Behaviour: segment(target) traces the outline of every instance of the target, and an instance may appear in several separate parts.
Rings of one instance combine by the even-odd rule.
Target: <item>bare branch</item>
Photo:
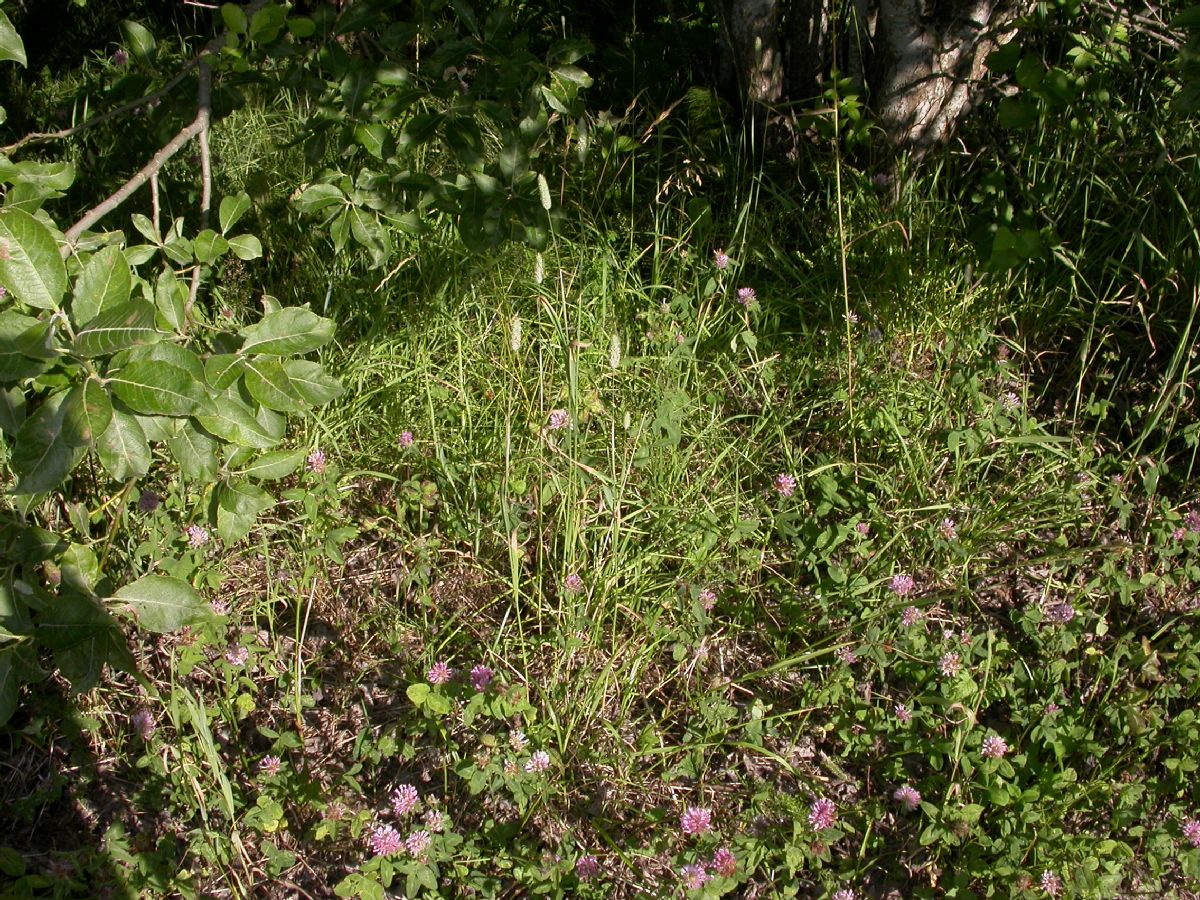
[[[202,121],[199,137],[201,172],[200,230],[208,228],[208,223],[212,191],[211,160],[209,141],[209,127],[211,116],[211,69],[206,62],[200,65],[197,121]],[[193,270],[189,290],[189,295],[185,310],[185,320],[189,317],[196,300],[201,280],[201,266],[197,265]]]
[[[65,234],[67,242],[61,249],[61,254],[65,257],[70,255],[81,234],[92,225],[114,210],[163,167],[163,165],[204,128],[207,126],[208,118],[207,110],[200,111],[194,120],[179,132],[163,147],[154,155],[148,163],[115,192],[95,207],[85,213],[83,217],[70,227]]]
[[[223,31],[206,45],[197,56],[184,65],[164,86],[149,94],[121,105],[75,126],[51,132],[39,132],[28,134],[12,144],[0,148],[0,154],[11,155],[30,143],[40,143],[68,138],[165,97],[194,69],[208,56],[219,53],[227,39],[228,31]],[[246,10],[246,15],[250,19],[268,0],[254,0]]]

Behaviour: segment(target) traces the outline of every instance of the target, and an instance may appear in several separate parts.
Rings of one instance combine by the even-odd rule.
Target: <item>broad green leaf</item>
[[[219,486],[217,492],[218,510],[217,508],[218,533],[225,544],[233,544],[241,540],[250,530],[261,513],[275,504],[274,498],[262,488],[246,481],[239,481]]]
[[[188,288],[178,277],[174,270],[168,267],[160,273],[155,286],[155,305],[164,322],[176,332],[182,332],[184,326],[186,302],[188,295]]]
[[[110,245],[96,253],[88,260],[76,282],[70,309],[72,320],[77,327],[92,322],[102,311],[125,304],[130,298],[132,287],[132,278],[128,262],[119,247]]]
[[[315,184],[306,187],[292,203],[301,213],[310,214],[315,214],[329,207],[346,203],[346,198],[342,191],[332,184]]]
[[[358,243],[368,249],[372,259],[372,269],[381,266],[391,254],[391,242],[378,217],[375,213],[363,210],[357,207],[350,207],[348,210],[351,232]]]
[[[113,414],[112,404],[105,389],[98,379],[90,377],[71,389],[62,405],[63,427],[63,438],[72,446],[88,446],[108,428]]]
[[[294,472],[306,458],[303,449],[293,451],[275,451],[266,453],[259,456],[248,465],[239,471],[241,475],[258,480],[274,480],[286,477]]]
[[[64,480],[79,458],[77,451],[66,442],[63,433],[62,405],[67,392],[60,392],[47,399],[23,424],[18,434],[10,461],[13,471],[20,477],[14,494],[33,494],[51,490]]]
[[[158,247],[151,244],[140,244],[132,246],[126,248],[124,252],[126,258],[130,265],[135,266],[141,265],[152,259],[158,251]]]
[[[332,339],[334,331],[333,322],[301,307],[289,307],[267,315],[258,323],[242,328],[239,333],[244,339],[241,354],[289,355],[307,353],[322,346]]]
[[[208,482],[216,480],[218,474],[217,441],[187,419],[176,435],[167,439],[166,445],[178,463],[182,474],[186,478],[193,481]]]
[[[146,475],[153,459],[143,429],[133,416],[115,409],[109,426],[96,442],[96,450],[102,465],[112,478],[122,481]]]
[[[232,228],[244,215],[251,208],[251,200],[248,194],[243,191],[236,195],[228,196],[222,199],[219,209],[219,221],[221,232],[227,235]]]
[[[219,354],[210,357],[205,364],[205,371],[206,379],[211,386],[218,390],[225,390],[239,378],[244,370],[244,361],[240,356],[233,354]]]
[[[135,412],[151,415],[182,416],[194,414],[204,407],[207,396],[204,385],[198,382],[185,369],[159,360],[141,360],[129,364],[108,379],[113,393]]]
[[[206,384],[204,364],[195,352],[178,344],[165,341],[139,347],[128,351],[126,360],[123,364],[139,361],[161,361],[182,369],[198,383]]]
[[[385,149],[391,137],[386,127],[378,123],[360,124],[354,130],[355,141],[377,159],[384,159]]]
[[[161,246],[163,242],[163,238],[156,230],[153,223],[149,218],[141,214],[135,213],[131,215],[131,222],[134,226],[146,239],[157,247]]]
[[[205,430],[217,437],[244,446],[267,450],[280,442],[284,434],[284,428],[269,422],[264,424],[242,398],[235,384],[214,399],[211,412],[197,414],[195,418]]]
[[[400,135],[399,143],[402,148],[407,150],[425,143],[435,137],[438,129],[446,117],[446,114],[439,112],[428,112],[415,115],[407,122]]]
[[[246,32],[248,28],[248,21],[245,13],[240,6],[233,3],[224,3],[221,8],[221,15],[227,29],[235,34],[242,34]]]
[[[415,682],[406,689],[406,695],[413,704],[418,707],[423,706],[431,692],[431,687],[427,683],[421,682]]]
[[[0,9],[0,61],[14,61],[24,67],[28,66],[23,41],[4,12]]]
[[[93,594],[103,575],[98,559],[91,547],[72,542],[60,560],[61,582],[85,594]]]
[[[121,23],[120,27],[123,39],[130,54],[140,61],[147,62],[152,61],[154,55],[156,43],[153,34],[141,24],[131,20],[126,20]]]
[[[74,181],[76,172],[72,163],[65,161],[49,163],[30,161],[14,163],[0,157],[0,181],[16,185],[36,186],[49,194],[67,190]],[[13,199],[11,190],[6,198],[6,204],[11,205]]]
[[[155,328],[155,307],[144,300],[136,299],[105,310],[78,332],[72,346],[73,353],[88,358],[112,354],[125,349],[159,340],[164,336]]]
[[[0,282],[18,301],[38,308],[57,309],[67,287],[66,270],[55,239],[48,228],[27,212],[18,209],[4,208],[0,210]]]
[[[350,208],[346,207],[330,224],[330,236],[335,249],[339,254],[344,249],[348,241],[350,233]]]
[[[240,259],[246,261],[260,258],[263,252],[261,243],[257,237],[247,234],[243,234],[232,237],[228,241],[229,249]]]
[[[310,37],[315,33],[316,27],[314,20],[310,18],[302,16],[289,16],[287,20],[287,26],[290,33],[297,38],[302,39]]]
[[[286,10],[276,3],[269,3],[255,13],[250,22],[248,35],[251,40],[262,43],[269,43],[275,40],[286,21]]]
[[[165,443],[177,434],[184,420],[176,418],[161,416],[146,416],[133,414],[133,418],[141,428],[146,440],[151,443]]]
[[[321,364],[306,360],[285,360],[283,364],[293,386],[310,405],[320,406],[340,396],[345,392],[339,382],[326,374]]]
[[[94,598],[69,590],[63,590],[41,615],[36,634],[38,640],[55,651],[54,660],[60,671],[70,682],[75,691],[89,690],[97,684],[106,664],[129,671],[135,670],[136,666],[117,624],[104,607]]]
[[[222,255],[229,250],[229,242],[222,236],[210,229],[206,229],[196,236],[192,243],[193,251],[197,260],[202,263],[207,264],[213,263]]]
[[[245,359],[245,373],[244,377],[246,388],[253,398],[265,407],[281,412],[299,412],[305,408],[305,402],[302,394],[292,383],[282,362],[277,358],[257,356]]]
[[[166,633],[175,631],[187,625],[199,624],[212,618],[211,608],[189,584],[177,578],[158,575],[147,575],[116,591],[112,599],[134,614],[140,626],[156,633]]]
[[[15,438],[26,419],[26,409],[25,394],[22,388],[15,386],[10,388],[0,388],[0,429],[3,433]]]
[[[10,309],[0,314],[0,382],[13,382],[36,376],[47,367],[46,359],[54,357],[54,353],[48,346],[50,335],[49,324]]]
[[[176,236],[167,239],[162,248],[169,259],[180,265],[190,265],[193,259],[194,252],[192,242],[185,238]]]

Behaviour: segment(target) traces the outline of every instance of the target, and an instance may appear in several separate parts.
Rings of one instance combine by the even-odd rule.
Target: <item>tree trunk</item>
[[[774,104],[783,97],[784,75],[778,0],[725,0],[723,6],[724,24],[732,51],[732,61],[741,94],[749,104]]]
[[[957,122],[970,110],[986,70],[986,57],[1014,34],[1013,21],[1035,0],[851,0],[848,23],[830,24],[831,0],[722,0],[721,9],[730,57],[741,95],[749,106],[810,101],[819,96],[835,62],[868,96],[893,147],[921,156],[949,138]],[[836,33],[836,59],[830,34]]]
[[[943,8],[926,11],[924,0],[879,0],[872,101],[892,145],[920,156],[949,138],[956,123],[970,108],[984,74],[987,56],[1012,35],[1011,26],[1025,0],[948,0]]]

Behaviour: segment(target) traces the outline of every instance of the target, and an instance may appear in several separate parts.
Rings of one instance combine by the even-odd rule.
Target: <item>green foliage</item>
[[[319,217],[339,252],[352,240],[369,253],[373,266],[382,266],[392,255],[397,236],[427,234],[431,214],[448,215],[468,249],[479,252],[513,240],[544,249],[548,239],[552,206],[545,169],[553,163],[554,144],[577,137],[584,125],[581,95],[592,79],[574,64],[587,52],[586,40],[559,39],[536,55],[523,28],[521,7],[506,3],[494,4],[478,19],[467,4],[422,3],[411,9],[390,0],[364,0],[338,16],[318,16],[304,55],[282,79],[299,90],[315,108],[301,136],[313,161],[333,160],[294,200],[303,215]],[[369,57],[347,53],[345,47],[369,37],[375,52]]]
[[[262,320],[239,328],[221,329],[196,303],[196,289],[213,264],[229,253],[254,260],[262,247],[252,235],[225,236],[250,206],[244,194],[221,201],[221,235],[207,228],[189,240],[177,218],[165,236],[145,216],[135,216],[134,225],[151,244],[124,248],[125,234],[85,235],[71,248],[42,204],[62,195],[75,178],[71,165],[1,161],[0,177],[8,187],[0,218],[0,384],[4,399],[3,428],[16,505],[0,522],[4,555],[5,639],[0,651],[0,724],[14,713],[21,680],[39,677],[38,650],[47,649],[78,691],[93,686],[105,664],[130,669],[134,665],[112,612],[124,613],[152,632],[174,631],[209,617],[208,606],[185,580],[169,574],[148,574],[117,588],[136,568],[133,558],[109,555],[127,527],[138,479],[159,478],[169,459],[190,486],[181,491],[193,529],[205,521],[229,546],[241,541],[275,500],[258,482],[288,474],[278,455],[262,457],[285,438],[286,415],[305,414],[340,395],[340,388],[318,363],[301,358],[331,341],[334,323],[303,308],[284,308],[266,296]],[[126,22],[125,37],[145,63],[153,62],[154,39],[142,26]],[[39,524],[57,501],[73,509],[67,522]],[[191,292],[172,264],[192,268]],[[168,572],[173,563],[161,555],[156,565]],[[47,584],[37,573],[47,570],[57,573]],[[7,54],[18,59],[19,38]]]

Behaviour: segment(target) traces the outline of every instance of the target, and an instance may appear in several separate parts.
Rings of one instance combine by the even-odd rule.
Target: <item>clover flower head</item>
[[[894,713],[899,721],[904,724],[908,724],[912,718],[912,713],[905,704],[897,703],[894,708]]]
[[[548,428],[551,430],[562,430],[568,428],[571,423],[570,415],[565,409],[555,409],[550,412],[548,419]]]
[[[206,545],[209,541],[209,534],[207,530],[201,526],[194,524],[187,527],[185,533],[187,537],[189,545],[194,548],[198,548]]]
[[[1055,873],[1047,870],[1042,873],[1040,881],[1042,889],[1051,897],[1057,897],[1062,893],[1063,885],[1061,878]]]
[[[388,856],[399,852],[404,845],[404,840],[396,829],[389,825],[380,825],[373,828],[368,837],[368,846],[373,853],[378,856]]]
[[[420,800],[419,791],[411,784],[401,784],[394,789],[390,800],[393,812],[398,818],[409,814],[415,810]]]
[[[564,580],[564,589],[571,594],[580,594],[584,589],[584,585],[583,580],[579,574],[572,572]]]
[[[134,730],[143,741],[149,740],[153,735],[155,731],[155,723],[153,715],[148,709],[143,707],[136,710],[129,719]]]
[[[980,752],[984,758],[995,759],[1003,757],[1009,750],[1007,743],[1003,738],[996,735],[989,735],[983,739]]]
[[[404,843],[405,850],[412,856],[416,858],[422,857],[428,849],[431,843],[431,836],[428,831],[423,830],[413,831],[405,840]]]
[[[948,541],[957,539],[957,525],[953,518],[947,517],[941,520],[938,527],[938,531],[942,538]]]
[[[808,820],[811,827],[815,830],[820,831],[832,827],[837,819],[837,811],[834,802],[826,798],[822,798],[813,802],[810,809]]]
[[[401,432],[398,442],[401,449],[406,449],[412,447],[415,439],[412,431],[406,430]]]
[[[702,834],[711,830],[712,824],[711,810],[707,808],[695,807],[687,807],[680,817],[680,829],[684,834],[693,836]]]
[[[921,800],[921,794],[916,789],[909,785],[903,785],[894,792],[893,799],[900,804],[908,811],[914,811],[919,807]]]
[[[314,474],[320,475],[325,473],[327,465],[326,454],[318,448],[307,457],[307,469]]]
[[[232,646],[226,650],[224,657],[231,665],[238,666],[243,666],[249,661],[249,649],[243,645],[237,646]]]
[[[751,287],[742,287],[737,290],[737,299],[739,303],[748,308],[756,302],[757,296],[755,289]]]
[[[902,597],[912,594],[915,589],[915,581],[909,574],[899,573],[892,577],[890,584],[890,590],[895,594]]]
[[[427,671],[427,679],[430,684],[437,685],[447,684],[452,678],[454,674],[454,670],[444,661],[438,661]]]
[[[681,877],[687,889],[692,890],[700,890],[711,879],[706,870],[701,864],[694,863],[685,865],[680,870]]]
[[[1076,612],[1072,605],[1067,602],[1062,602],[1058,603],[1053,603],[1044,608],[1044,614],[1046,621],[1052,624],[1063,625],[1068,623],[1074,619]]]
[[[533,753],[530,758],[526,763],[524,767],[525,772],[533,774],[545,772],[550,766],[551,760],[549,754],[545,750],[540,750]]]
[[[939,659],[939,669],[942,675],[948,678],[952,678],[960,672],[962,667],[961,658],[959,654],[954,652],[947,652]]]
[[[902,626],[906,627],[910,627],[920,621],[922,616],[920,610],[914,606],[908,606],[902,611],[901,622]]]
[[[711,863],[713,870],[719,875],[723,877],[730,878],[736,874],[737,866],[737,861],[734,855],[728,848],[722,847],[715,851]]]
[[[714,252],[714,265],[719,270],[724,270],[728,268],[730,261],[729,256],[725,253],[723,249],[716,249]]]
[[[478,692],[485,691],[490,684],[494,676],[494,671],[485,665],[479,664],[472,668],[470,674],[470,679],[473,689]]]
[[[598,859],[593,855],[586,855],[581,857],[577,860],[575,865],[576,873],[580,880],[585,881],[591,880],[599,875],[600,871],[600,867]]]
[[[706,611],[711,611],[715,606],[717,599],[717,594],[712,590],[707,588],[702,590],[698,593],[697,598],[700,602]]]
[[[1191,843],[1193,847],[1200,848],[1200,820],[1194,819],[1185,820],[1182,824],[1181,830],[1184,837]]]
[[[776,475],[773,481],[773,485],[776,491],[783,497],[789,497],[793,496],[797,483],[796,479],[793,475],[785,473],[781,473]]]
[[[281,770],[282,764],[280,757],[273,755],[266,755],[259,761],[259,771],[264,774],[272,777],[278,775]]]

